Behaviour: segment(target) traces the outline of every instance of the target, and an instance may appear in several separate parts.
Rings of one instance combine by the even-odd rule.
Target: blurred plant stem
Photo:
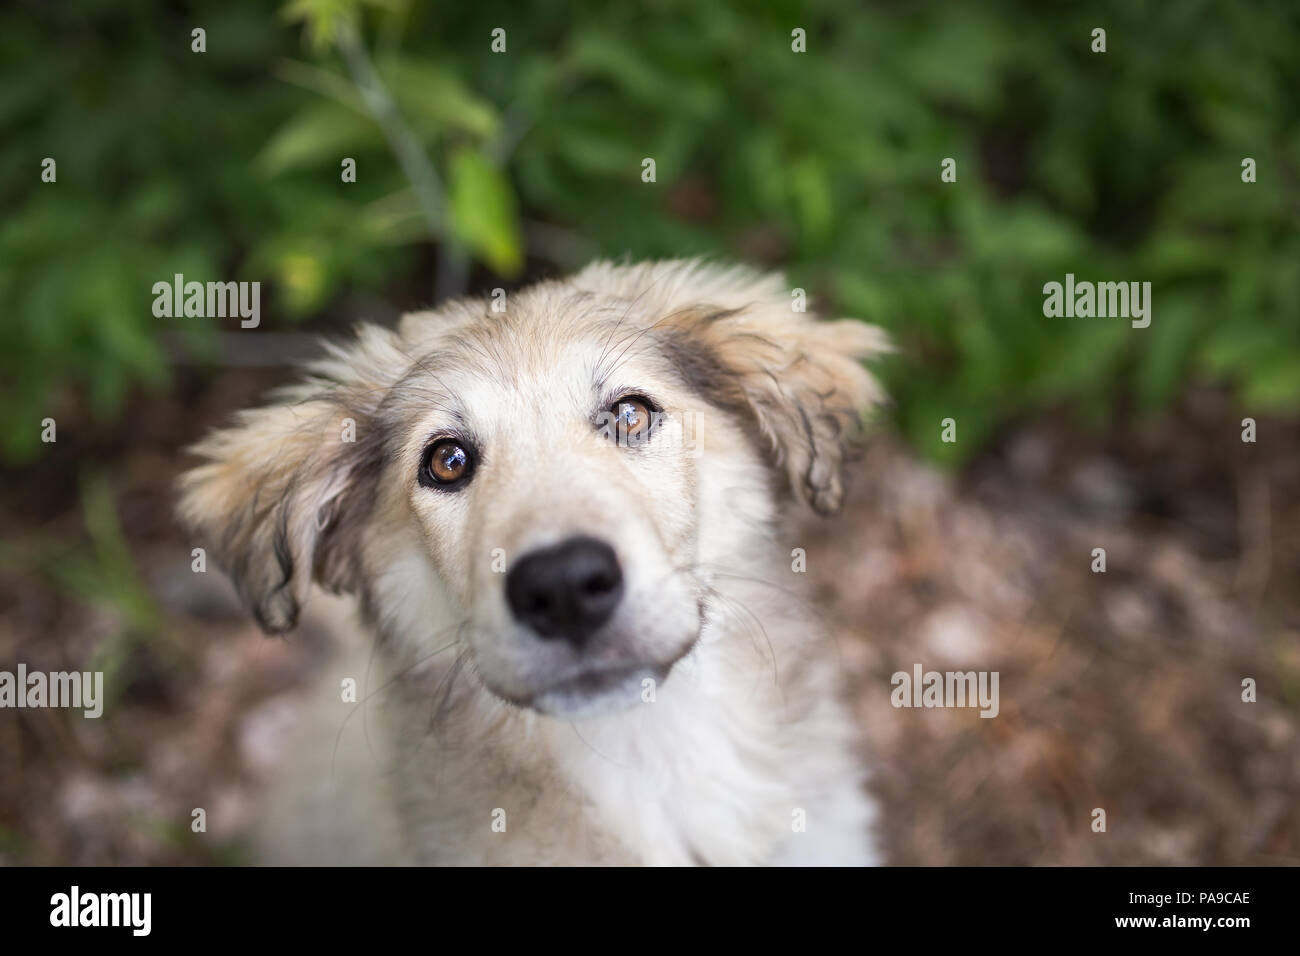
[[[415,194],[431,238],[439,247],[439,260],[434,286],[434,302],[463,294],[468,284],[469,256],[446,223],[447,207],[440,177],[410,127],[403,119],[393,99],[376,70],[355,26],[351,24],[341,24],[336,32],[335,41],[368,111],[380,126]]]

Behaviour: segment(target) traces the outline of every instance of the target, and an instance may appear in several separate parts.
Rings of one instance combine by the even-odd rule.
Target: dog
[[[404,317],[395,329],[363,324],[349,345],[330,345],[303,380],[193,447],[201,462],[180,478],[180,514],[230,578],[265,632],[283,634],[313,615],[339,635],[340,654],[325,666],[270,795],[257,843],[263,859],[290,863],[775,865],[875,863],[874,812],[853,722],[840,698],[834,646],[794,584],[794,543],[780,536],[786,499],[830,515],[842,503],[845,458],[882,393],[863,363],[889,348],[881,330],[855,320],[822,321],[800,310],[780,276],[697,261],[674,260],[631,265],[597,262],[566,279],[541,282],[501,300],[463,299]]]

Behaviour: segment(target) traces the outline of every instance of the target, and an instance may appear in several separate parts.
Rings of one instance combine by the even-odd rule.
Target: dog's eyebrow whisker
[[[623,314],[613,326],[607,339],[599,360],[597,364],[598,369],[605,360],[610,342],[624,320],[630,315],[633,308],[661,282],[667,278],[667,272],[657,279],[646,285],[628,304]]]
[[[452,337],[451,342],[456,347],[467,350],[480,356],[485,363],[495,365],[497,370],[497,377],[504,377],[504,366],[503,357],[500,351],[491,347],[498,344],[492,339],[484,340],[481,336],[475,335],[458,334]]]
[[[392,387],[392,392],[414,390],[441,397],[449,398],[455,394],[435,371],[427,366],[423,358],[412,359],[414,366],[418,367],[422,373],[434,379],[444,390],[440,393],[418,384],[412,380],[410,370]],[[453,413],[454,409],[439,400],[432,403],[441,410]]]
[[[623,322],[642,299],[669,277],[667,272],[645,286],[629,303],[623,314],[613,327],[607,340],[606,348],[602,350],[602,354],[597,366],[598,372],[597,376],[602,385],[619,368],[618,364],[600,374],[599,370],[605,361],[609,351],[613,350],[607,346]],[[687,310],[682,309],[654,325],[660,324],[668,318],[673,317]],[[612,348],[616,348],[627,339],[622,339]]]
[[[617,343],[614,348],[622,347],[613,366],[603,372],[599,377],[602,382],[614,375],[623,365],[628,353],[639,340],[647,334],[682,316],[695,311],[695,307],[685,307],[663,317],[643,329],[633,330]]]
[[[408,361],[409,367],[390,385],[384,387],[391,393],[410,390],[424,391],[430,395],[442,397],[451,397],[454,393],[428,363],[429,355],[414,355],[409,351],[398,349],[399,353]],[[417,371],[432,378],[444,389],[441,394],[412,380]],[[449,411],[453,410],[440,402],[435,402],[436,407]]]
[[[424,395],[431,405],[452,415],[456,410],[445,401],[449,396],[446,392],[440,392],[428,387],[409,380],[405,380],[397,383],[388,389],[389,394],[413,392]]]

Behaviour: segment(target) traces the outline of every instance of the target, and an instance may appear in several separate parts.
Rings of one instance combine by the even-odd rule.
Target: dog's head
[[[793,309],[791,293],[777,277],[680,261],[628,267],[596,263],[568,281],[543,283],[512,295],[503,305],[461,301],[405,318],[396,331],[364,326],[355,341],[312,366],[310,378],[195,447],[205,461],[182,478],[182,514],[205,538],[267,632],[291,629],[311,583],[358,594],[380,630],[397,632],[435,649],[450,633],[468,650],[481,683],[501,698],[545,712],[573,715],[639,701],[644,679],[661,679],[698,640],[704,617],[710,563],[725,555],[741,566],[772,518],[774,493],[783,488],[821,513],[841,503],[843,451],[878,391],[860,361],[886,347],[878,329],[852,320],[821,322]]]

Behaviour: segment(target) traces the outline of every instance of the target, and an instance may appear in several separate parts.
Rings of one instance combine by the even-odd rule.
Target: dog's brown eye
[[[640,439],[646,437],[652,421],[652,413],[646,402],[637,397],[625,397],[617,401],[611,409],[615,419],[619,439]]]
[[[467,448],[459,441],[452,439],[444,439],[433,444],[426,453],[421,477],[427,484],[450,485],[464,481],[469,475],[472,469],[472,458]]]

